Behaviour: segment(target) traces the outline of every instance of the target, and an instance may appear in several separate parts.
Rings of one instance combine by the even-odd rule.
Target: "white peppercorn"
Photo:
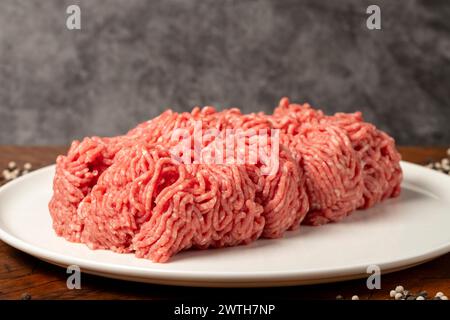
[[[12,169],[11,174],[13,178],[17,178],[19,176],[20,170],[17,168],[13,170]]]
[[[32,296],[31,295],[27,293],[23,293],[21,297],[21,300],[31,300],[32,298]]]
[[[428,296],[428,292],[426,291],[421,291],[417,294],[420,296],[422,296],[426,298]]]
[[[395,290],[397,293],[402,293],[404,291],[404,287],[400,285],[396,287]]]
[[[403,294],[399,292],[396,293],[394,298],[396,299],[394,300],[400,300],[403,296]]]
[[[8,164],[8,169],[12,170],[16,168],[16,162],[12,161],[11,160]]]

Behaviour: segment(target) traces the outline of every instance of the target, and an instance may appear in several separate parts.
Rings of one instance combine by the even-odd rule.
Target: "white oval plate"
[[[54,166],[45,167],[7,184],[0,189],[0,239],[17,249],[59,266],[78,265],[85,272],[112,278],[152,283],[190,286],[221,287],[248,287],[293,285],[330,282],[365,277],[368,266],[379,265],[382,274],[410,267],[444,254],[450,251],[450,177],[414,164],[403,162],[404,178],[402,194],[399,198],[389,200],[369,210],[355,212],[342,222],[318,227],[303,226],[297,231],[288,232],[283,239],[270,240],[262,239],[249,245],[223,249],[200,250],[183,252],[172,258],[168,263],[160,264],[137,258],[130,254],[119,254],[102,250],[92,251],[82,244],[70,243],[56,236],[53,230],[47,206],[52,193],[52,181],[54,173]]]

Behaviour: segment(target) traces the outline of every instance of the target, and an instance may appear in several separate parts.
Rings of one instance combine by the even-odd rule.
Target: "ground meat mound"
[[[310,202],[310,211],[304,220],[305,224],[319,225],[333,221],[338,221],[356,209],[363,209],[368,208],[385,199],[399,195],[402,176],[400,165],[400,155],[396,149],[394,139],[371,124],[363,121],[362,114],[358,112],[352,114],[338,113],[332,116],[326,116],[322,111],[314,109],[308,104],[291,104],[287,98],[283,98],[274,112],[273,116],[269,117],[274,127],[279,128],[285,135],[285,140],[291,151],[296,154],[307,177],[307,192]]]
[[[245,166],[207,165],[195,164],[187,165],[175,163],[166,149],[159,145],[153,146],[138,145],[125,152],[120,152],[111,166],[105,171],[92,191],[79,205],[79,215],[84,221],[81,241],[93,249],[109,249],[119,252],[135,252],[138,257],[145,257],[157,262],[165,262],[169,257],[182,250],[192,247],[201,248],[230,246],[251,242],[260,236],[264,227],[263,207],[255,201],[256,187],[249,177]]]
[[[330,117],[306,104],[292,104],[284,97],[271,115],[261,113],[243,114],[236,108],[219,111],[212,107],[195,108],[190,112],[179,113],[168,110],[155,118],[140,124],[124,135],[110,138],[93,137],[73,142],[67,154],[57,157],[52,197],[49,206],[55,232],[69,241],[84,243],[92,249],[106,249],[121,253],[134,253],[137,257],[149,259],[155,262],[165,262],[178,252],[192,248],[200,249],[233,246],[249,243],[259,238],[280,238],[286,231],[298,228],[301,223],[315,225],[339,221],[357,209],[368,208],[385,199],[399,195],[402,176],[400,158],[392,138],[371,124],[364,122],[360,113],[348,114],[338,113]],[[216,158],[224,156],[217,151],[228,141],[236,142],[244,136],[244,143],[237,147],[230,159],[225,156],[220,163]],[[173,150],[182,138],[176,134],[181,129],[188,133],[189,147],[182,152]],[[252,153],[258,152],[258,156],[270,150],[276,154],[276,161],[269,157],[252,157]],[[244,149],[244,158],[237,162],[239,149]],[[195,134],[198,130],[209,132],[200,138]],[[262,132],[268,133],[263,140],[258,136]]]
[[[49,205],[50,212],[53,220],[53,226],[57,234],[64,237],[70,241],[80,241],[80,237],[83,226],[82,222],[77,213],[77,210],[80,203],[90,192],[97,182],[100,175],[110,166],[115,155],[111,153],[108,147],[109,143],[108,139],[94,137],[92,138],[85,138],[82,142],[74,141],[71,146],[66,156],[61,155],[57,157],[56,164],[56,172],[53,184],[54,193]]]
[[[347,134],[352,144],[353,148],[360,156],[363,174],[363,204],[358,208],[368,208],[385,199],[398,196],[400,192],[400,184],[402,180],[402,171],[400,167],[400,161],[401,157],[396,149],[394,139],[371,124],[363,121],[362,114],[358,112],[351,114],[338,113],[331,117],[326,117],[325,122],[334,124],[343,129]]]

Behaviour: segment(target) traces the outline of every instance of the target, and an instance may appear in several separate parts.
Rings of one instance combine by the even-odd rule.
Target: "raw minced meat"
[[[286,142],[301,161],[305,174],[308,178],[307,191],[310,202],[310,211],[304,220],[305,224],[319,225],[327,222],[340,220],[355,209],[368,208],[385,199],[399,195],[402,176],[400,165],[400,155],[396,149],[394,139],[371,124],[363,121],[362,114],[358,112],[350,114],[338,113],[332,116],[326,116],[322,111],[313,109],[309,104],[291,104],[287,98],[283,98],[274,112],[274,116],[269,117],[274,127],[278,128],[287,135]],[[314,200],[317,194],[325,193],[329,200],[334,196],[335,202],[318,209]],[[339,188],[338,180],[344,182],[350,194]],[[328,190],[324,189],[324,181],[334,181],[328,186]],[[332,144],[339,135],[341,142]],[[329,171],[332,167],[336,168],[334,175]],[[347,159],[343,155],[339,156],[339,152],[345,152]],[[307,132],[309,137],[302,139]],[[337,194],[333,194],[332,190],[336,190]],[[321,167],[324,171],[318,172]],[[316,133],[322,131],[321,135]],[[337,166],[341,169],[336,170]]]
[[[292,104],[284,97],[272,115],[261,113],[243,114],[236,108],[217,111],[212,107],[195,108],[190,112],[179,113],[168,110],[155,118],[140,124],[125,135],[109,138],[92,137],[73,142],[67,154],[58,157],[53,187],[54,191],[49,207],[56,233],[70,241],[84,243],[93,249],[107,249],[122,253],[128,253],[157,262],[165,262],[178,252],[191,248],[225,247],[246,244],[260,238],[279,238],[288,230],[297,229],[301,223],[316,225],[338,221],[357,209],[368,208],[385,199],[399,195],[402,175],[394,140],[371,124],[363,121],[361,113],[327,115],[307,104]],[[244,152],[244,162],[230,162],[225,157],[223,162],[197,162],[198,158],[217,161],[218,149],[229,139],[243,138],[245,142],[241,147],[248,151],[255,142],[259,150],[268,150],[275,145],[277,164],[266,174],[268,164],[259,158],[252,163],[249,154]],[[172,151],[181,137],[173,138],[178,128],[188,133],[190,146],[183,154]],[[217,133],[204,136],[198,141],[196,130],[206,131],[215,129]],[[267,132],[265,139],[256,139],[258,130]],[[225,136],[230,128],[234,134]],[[181,161],[187,155],[188,163]]]

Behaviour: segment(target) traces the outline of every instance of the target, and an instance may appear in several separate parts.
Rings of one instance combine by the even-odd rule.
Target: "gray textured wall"
[[[215,0],[118,1],[0,0],[0,144],[60,144],[87,135],[109,135],[122,133],[139,122],[154,116],[169,106],[176,110],[187,110],[196,105],[214,104],[220,107],[237,106],[248,112],[259,110],[270,111],[280,97],[286,95],[297,101],[307,101],[329,112],[362,110],[366,118],[395,136],[400,144],[450,144],[450,1],[357,1]],[[82,31],[68,31],[65,26],[65,10],[68,4],[79,4],[82,11]],[[365,25],[368,4],[379,4],[382,11],[382,31],[369,31]]]

